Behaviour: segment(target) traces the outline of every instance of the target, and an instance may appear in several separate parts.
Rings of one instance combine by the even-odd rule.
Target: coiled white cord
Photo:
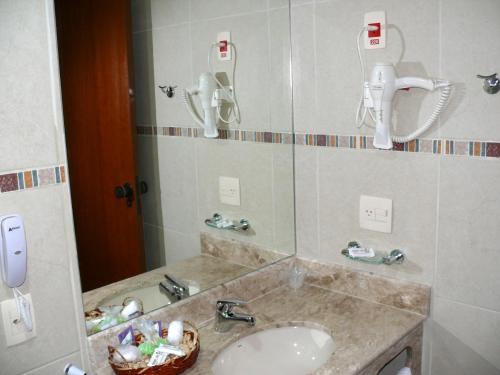
[[[441,81],[436,81],[435,86],[436,88],[440,88],[442,89],[440,98],[434,110],[428,119],[423,125],[413,132],[406,136],[392,136],[392,140],[395,142],[402,143],[408,142],[414,140],[427,131],[433,124],[438,118],[441,113],[445,108],[448,104],[452,89],[451,88],[451,83],[448,81],[443,81],[439,80]]]
[[[191,97],[192,93],[190,93],[188,89],[184,89],[183,94],[183,96],[184,102],[188,111],[191,115],[197,124],[203,128],[205,127],[204,121],[198,112],[195,108],[194,104],[192,101]]]

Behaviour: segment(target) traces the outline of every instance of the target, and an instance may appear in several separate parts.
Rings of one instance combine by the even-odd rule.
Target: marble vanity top
[[[103,299],[108,298],[120,293],[130,291],[131,296],[133,296],[133,290],[139,288],[158,285],[160,281],[164,280],[164,274],[166,273],[182,280],[195,281],[202,291],[248,272],[252,270],[252,268],[229,262],[222,259],[207,255],[201,255],[166,266],[126,279],[83,293],[83,297],[84,311],[89,311],[98,307]]]
[[[184,373],[188,375],[204,375],[211,374],[211,364],[218,352],[241,337],[266,328],[287,325],[306,325],[325,330],[333,336],[335,344],[335,352],[325,365],[314,374],[345,375],[356,374],[424,321],[425,317],[419,314],[368,301],[311,285],[305,285],[296,291],[286,286],[280,287],[248,304],[245,310],[255,315],[257,319],[256,326],[235,325],[231,331],[222,334],[214,332],[212,320],[200,328],[201,350],[198,360],[194,367]]]
[[[351,374],[368,375],[376,374],[381,367],[407,346],[414,348],[415,358],[420,357],[422,325],[429,311],[430,286],[395,279],[332,264],[327,265],[295,258],[288,258],[223,284],[180,302],[152,312],[145,317],[166,322],[180,317],[193,323],[200,329],[201,350],[196,364],[184,374],[189,375],[210,375],[212,363],[218,353],[227,346],[242,337],[263,329],[287,325],[306,325],[321,329],[332,335],[335,345],[335,353],[315,375],[347,375]],[[254,314],[257,320],[256,326],[236,325],[228,333],[214,333],[213,326],[216,300],[232,298],[248,301],[247,306],[241,311]],[[107,361],[107,345],[116,345],[116,336],[126,325],[120,325],[89,337],[89,353],[93,375],[109,375],[114,374]],[[291,289],[288,285],[290,270],[295,264],[308,271],[304,285],[298,290]],[[414,373],[419,373],[418,363],[415,368]]]

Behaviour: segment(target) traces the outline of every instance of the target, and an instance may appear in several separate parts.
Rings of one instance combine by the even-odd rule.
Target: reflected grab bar
[[[210,227],[218,229],[221,229],[237,231],[247,231],[250,227],[250,222],[246,219],[241,219],[238,224],[231,220],[222,217],[222,215],[216,213],[210,218],[205,220],[205,224]]]

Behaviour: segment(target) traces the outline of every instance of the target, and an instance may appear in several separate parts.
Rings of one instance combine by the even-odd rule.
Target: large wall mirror
[[[293,254],[295,250],[293,173],[293,142],[290,59],[289,1],[181,0],[115,0],[103,2],[96,0],[56,0],[56,12],[69,172],[84,306],[89,335],[125,320],[175,302]]]

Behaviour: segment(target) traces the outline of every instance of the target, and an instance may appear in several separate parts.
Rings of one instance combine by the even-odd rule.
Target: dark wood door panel
[[[137,208],[137,200],[129,207],[124,199],[115,198],[115,187],[129,182],[136,191],[136,175],[135,136],[133,118],[133,102],[129,92],[131,85],[131,30],[129,1],[119,0],[56,0],[56,12],[62,91],[69,170],[82,288],[88,290],[141,273],[145,271],[142,232],[142,218]]]

